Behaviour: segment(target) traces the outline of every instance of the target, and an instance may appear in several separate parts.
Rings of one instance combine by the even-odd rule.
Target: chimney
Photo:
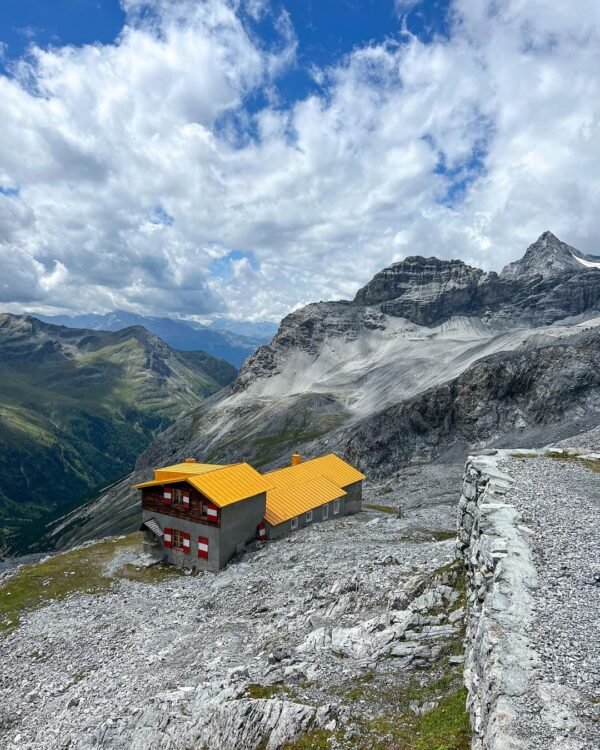
[[[301,463],[302,459],[301,455],[297,452],[295,452],[291,457],[291,466],[295,466]]]
[[[185,458],[184,462],[187,463],[195,463],[197,462],[195,458],[189,457],[187,458]]]

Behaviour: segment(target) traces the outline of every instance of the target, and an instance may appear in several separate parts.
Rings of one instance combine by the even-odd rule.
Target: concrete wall
[[[343,488],[347,493],[344,499],[345,503],[345,514],[357,513],[361,511],[362,507],[362,500],[363,480],[360,480],[344,487]]]
[[[145,544],[146,549],[157,559],[184,567],[215,571],[219,569],[219,541],[221,529],[211,524],[201,524],[180,518],[176,518],[165,514],[144,511],[144,520],[155,518],[163,529],[168,528],[176,529],[190,534],[190,552],[186,553],[181,550],[164,548],[163,544],[151,551]],[[198,535],[209,539],[209,556],[208,560],[198,558]]]
[[[164,548],[162,544],[154,548],[145,543],[144,548],[158,560],[162,560],[182,567],[200,570],[217,571],[227,563],[235,552],[256,538],[257,528],[264,514],[267,496],[263,493],[254,497],[235,503],[220,510],[221,516],[221,527],[208,523],[199,523],[165,514],[148,511],[143,511],[143,519],[156,518],[162,528],[173,528],[190,534],[190,552],[186,553],[181,550]],[[208,560],[198,557],[198,536],[206,537],[209,541]]]
[[[326,506],[319,506],[313,510],[313,517],[311,522],[307,522],[305,512],[298,517],[298,525],[297,529],[292,530],[291,525],[291,520],[274,526],[266,523],[267,535],[267,539],[274,540],[305,527],[313,524],[340,518],[340,517],[358,512],[361,508],[362,492],[362,481],[349,485],[352,493],[345,496],[339,499],[339,513],[334,516],[334,501],[327,503]],[[328,519],[323,519],[323,508],[328,506]]]
[[[266,492],[225,507],[221,511],[220,566],[223,567],[235,553],[248,543],[256,539],[258,526],[262,521],[266,507]]]

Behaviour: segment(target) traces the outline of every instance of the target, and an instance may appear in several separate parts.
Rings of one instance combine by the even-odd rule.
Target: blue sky
[[[600,253],[600,142],[600,4],[595,0],[573,0],[568,6],[540,0],[274,0],[4,0],[0,11],[0,306],[14,311],[103,312],[117,308],[152,314],[277,320],[292,309],[315,300],[349,298],[381,268],[410,255],[456,257],[494,271],[516,258],[547,228],[585,252]]]
[[[427,41],[435,35],[448,34],[448,0],[428,0],[414,4],[408,0],[403,12],[393,0],[289,0],[273,2],[268,12],[257,18],[248,13],[244,13],[244,21],[267,45],[277,44],[279,35],[273,21],[284,11],[288,13],[298,40],[297,64],[277,82],[283,101],[289,102],[305,96],[316,87],[310,72],[312,66],[329,67],[355,48],[372,42],[377,43],[387,38],[399,39],[400,19],[405,16],[408,29]],[[4,67],[24,56],[32,42],[42,47],[98,43],[108,44],[117,39],[126,19],[120,0],[5,0],[0,6],[0,40],[6,45]]]

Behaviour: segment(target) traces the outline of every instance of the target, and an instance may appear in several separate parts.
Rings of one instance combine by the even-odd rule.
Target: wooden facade
[[[164,500],[163,487],[151,487],[142,489],[142,509],[149,512],[163,514],[192,522],[210,525],[219,528],[221,523],[221,511],[197,490],[187,483],[179,483],[175,487],[184,489],[189,492],[190,506],[184,506],[182,502],[177,502],[173,499],[169,502]],[[216,509],[216,520],[208,516],[206,512],[208,508]]]

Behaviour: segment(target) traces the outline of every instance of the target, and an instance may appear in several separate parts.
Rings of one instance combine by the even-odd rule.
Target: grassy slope
[[[230,381],[235,372],[231,366],[201,353],[178,353],[139,329],[111,334],[80,331],[63,340],[60,327],[47,326],[31,335],[20,319],[10,332],[5,327],[0,338],[0,537],[0,549],[23,549],[39,537],[46,523],[54,517],[75,507],[96,490],[130,471],[136,458],[157,431],[165,427],[184,410]]]
[[[134,533],[124,537],[106,539],[88,546],[55,556],[44,562],[24,566],[2,586],[0,600],[0,631],[8,632],[19,626],[22,614],[36,609],[53,600],[60,600],[76,592],[98,594],[109,589],[116,579],[122,578],[151,583],[181,575],[182,571],[174,566],[159,565],[143,568],[126,565],[112,573],[107,572],[107,565],[119,551],[142,549],[142,533]]]

